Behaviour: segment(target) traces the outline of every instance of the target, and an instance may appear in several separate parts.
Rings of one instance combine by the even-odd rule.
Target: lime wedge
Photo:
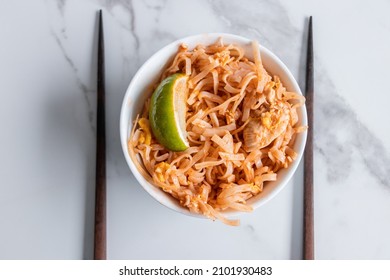
[[[159,143],[163,145],[166,148],[173,151],[185,151],[189,146],[187,139],[186,126],[186,115],[187,109],[186,105],[188,88],[187,87],[187,83],[188,77],[183,74],[175,74],[168,77],[161,82],[152,95],[149,110],[149,119],[153,134]]]

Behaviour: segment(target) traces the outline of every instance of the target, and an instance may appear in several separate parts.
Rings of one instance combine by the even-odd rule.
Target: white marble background
[[[161,47],[178,38],[202,32],[229,32],[256,39],[279,56],[292,71],[300,85],[304,85],[304,59],[307,16],[314,15],[314,26],[316,90],[315,94],[315,233],[316,259],[390,259],[390,127],[388,123],[390,46],[390,2],[385,0],[367,1],[251,0],[233,1],[145,0],[91,1],[61,0],[10,1],[0,0],[0,113],[1,125],[0,148],[0,259],[79,259],[92,257],[96,102],[96,11],[103,8],[106,45],[106,66],[108,170],[108,257],[114,259],[300,259],[302,251],[302,168],[288,186],[272,201],[253,213],[242,216],[241,227],[228,227],[220,223],[186,217],[164,208],[147,195],[136,182],[124,160],[119,141],[119,117],[121,101],[133,75],[146,59]]]

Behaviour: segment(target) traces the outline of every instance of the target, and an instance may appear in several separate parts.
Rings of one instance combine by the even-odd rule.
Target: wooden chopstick
[[[94,260],[102,260],[106,259],[106,154],[105,131],[105,77],[104,70],[105,66],[104,57],[104,44],[103,31],[102,10],[99,11],[98,48],[97,81],[97,129],[96,152],[96,179],[95,202],[95,220],[94,243]]]
[[[313,52],[312,18],[310,15],[309,23],[307,53],[306,70],[306,88],[305,95],[309,130],[308,128],[307,139],[304,157],[304,252],[303,259],[308,260],[314,260],[314,220],[313,197],[313,130],[314,126],[313,119],[313,113],[314,75]]]

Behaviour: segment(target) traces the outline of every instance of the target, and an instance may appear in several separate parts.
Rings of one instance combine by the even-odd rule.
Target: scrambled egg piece
[[[234,122],[235,122],[235,116],[229,109],[228,111],[227,109],[226,114],[227,123],[230,124]]]
[[[257,185],[252,183],[251,186],[251,191],[255,194],[257,194],[261,192],[263,190]]]
[[[262,125],[266,127],[267,129],[271,129],[271,114],[268,112],[264,114],[261,118]]]
[[[158,178],[161,182],[165,182],[165,176],[164,176],[167,171],[170,167],[170,165],[164,162],[161,162],[156,165],[155,166],[155,172]]]
[[[145,118],[140,118],[138,122],[139,125],[142,131],[139,138],[139,143],[142,144],[150,145],[151,143],[151,133],[149,125],[149,121]]]

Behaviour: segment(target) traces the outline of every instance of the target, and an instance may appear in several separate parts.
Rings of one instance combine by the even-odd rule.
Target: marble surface
[[[241,227],[228,227],[218,222],[187,217],[169,210],[152,199],[136,182],[125,162],[119,143],[119,115],[122,98],[133,75],[146,59],[163,46],[180,37],[205,32],[228,32],[255,39],[278,55],[292,71],[302,88],[304,84],[305,45],[307,16],[314,15],[315,67],[315,254],[317,259],[390,259],[390,132],[387,115],[390,96],[387,84],[390,60],[390,36],[389,1],[381,0],[370,1],[248,0],[239,1],[137,0],[78,1],[74,0],[0,1],[0,117],[2,121],[0,143],[0,259],[80,259],[92,257],[93,229],[96,98],[96,11],[103,8],[106,48],[108,219],[108,258],[113,259],[300,259],[302,252],[302,166],[287,187],[273,200],[253,213],[241,216]]]

